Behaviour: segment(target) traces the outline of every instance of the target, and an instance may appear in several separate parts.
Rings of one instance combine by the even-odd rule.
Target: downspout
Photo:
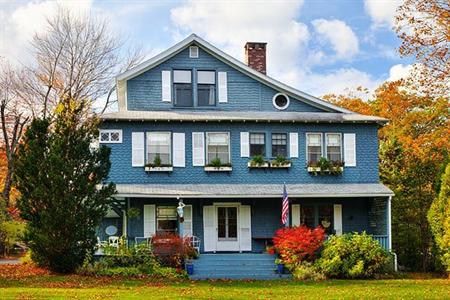
[[[391,216],[392,218],[391,210],[391,206],[392,196],[390,196],[389,195],[387,205],[388,203],[387,212],[387,227],[388,235],[388,249],[392,254],[394,257],[394,271],[397,272],[398,270],[398,266],[397,255],[392,250],[392,237]]]

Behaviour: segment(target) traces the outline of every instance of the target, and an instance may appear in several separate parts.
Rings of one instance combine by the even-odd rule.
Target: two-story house
[[[366,231],[374,236],[387,249],[391,248],[390,219],[390,199],[393,193],[378,180],[378,128],[388,121],[379,117],[362,115],[334,105],[286,85],[266,75],[266,43],[246,43],[245,48],[245,64],[193,34],[160,54],[117,77],[118,112],[103,114],[99,142],[111,148],[111,162],[110,180],[116,183],[118,192],[115,203],[99,229],[99,234],[103,240],[108,235],[125,235],[131,243],[150,237],[159,232],[175,232],[200,238],[200,253],[235,252],[263,252],[276,230],[281,227],[281,210],[284,183],[290,200],[289,221],[290,225],[323,226],[329,234]],[[180,200],[184,201],[184,222],[180,223],[176,210]],[[126,216],[131,207],[139,212],[131,217]]]

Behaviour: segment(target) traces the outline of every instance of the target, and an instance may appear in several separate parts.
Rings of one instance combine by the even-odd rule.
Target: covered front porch
[[[281,209],[282,185],[117,185],[118,194],[114,213],[105,218],[98,232],[100,239],[107,240],[113,230],[106,230],[114,225],[117,229],[114,235],[125,237],[129,244],[149,239],[156,234],[164,232],[171,232],[187,236],[195,236],[200,240],[199,249],[201,253],[238,252],[264,253],[270,243],[275,231],[281,227]],[[365,231],[373,236],[387,250],[391,250],[390,213],[390,199],[392,192],[381,184],[315,184],[297,185],[287,185],[287,191],[290,199],[289,222],[291,226],[304,225],[310,227],[322,226],[328,234],[341,234],[349,232],[360,232]],[[184,203],[184,222],[180,222],[175,209],[181,199]],[[127,212],[134,211],[132,216]]]

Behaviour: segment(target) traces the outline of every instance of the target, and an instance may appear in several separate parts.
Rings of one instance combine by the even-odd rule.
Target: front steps
[[[266,280],[289,278],[289,275],[280,275],[276,273],[276,267],[274,263],[275,259],[275,255],[263,254],[256,254],[250,253],[246,254],[238,253],[233,253],[231,254],[201,254],[198,259],[193,260],[194,268],[194,274],[190,276],[190,279],[196,280],[209,279],[243,279]]]

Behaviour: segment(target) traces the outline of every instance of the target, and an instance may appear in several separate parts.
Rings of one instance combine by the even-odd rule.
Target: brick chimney
[[[255,42],[247,42],[245,45],[245,63],[250,67],[264,74],[266,74],[266,47],[267,43]]]

